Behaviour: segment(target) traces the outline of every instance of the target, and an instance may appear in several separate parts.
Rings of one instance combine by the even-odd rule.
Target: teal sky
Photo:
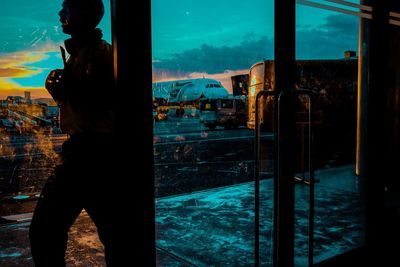
[[[273,0],[253,0],[249,1],[229,0],[201,0],[152,0],[153,11],[152,16],[153,76],[162,78],[187,76],[193,73],[204,73],[213,75],[229,71],[245,70],[258,61],[265,59],[273,59],[274,29],[274,7]],[[296,53],[298,59],[333,59],[342,58],[346,50],[357,50],[358,44],[358,17],[332,11],[324,10],[298,4],[296,14]],[[328,1],[320,0],[313,0],[318,3],[328,4],[333,7],[344,7]],[[348,11],[356,11],[358,10],[347,6]],[[359,1],[347,1],[355,4]]]
[[[217,47],[224,46],[232,46],[239,45],[245,37],[258,38],[265,35],[271,38],[273,37],[273,1],[269,0],[254,0],[250,1],[228,0],[203,0],[199,1],[195,0],[152,0],[152,26],[153,52],[155,59],[159,58],[168,57],[170,53],[179,53],[185,50],[197,48],[204,44],[212,45]]]
[[[14,0],[10,1],[3,1],[0,13],[0,99],[11,94],[17,94],[22,95],[24,90],[28,90],[32,91],[34,97],[50,97],[43,88],[45,79],[50,70],[57,68],[62,68],[62,61],[60,56],[59,47],[69,36],[64,34],[60,26],[58,13],[61,8],[62,0],[42,0],[38,1],[28,0]],[[104,2],[105,6],[105,15],[99,26],[103,31],[105,40],[111,42],[111,28],[110,7],[109,2]]]
[[[12,0],[10,1],[3,1],[0,11],[0,53],[14,52],[23,50],[36,51],[42,51],[45,46],[52,45],[60,45],[68,36],[62,32],[60,25],[58,13],[61,8],[62,0]],[[106,4],[106,13],[99,27],[103,29],[105,39],[109,41],[111,40],[110,8]]]
[[[174,76],[184,76],[191,73],[201,73],[216,74],[231,71],[247,69],[254,63],[264,58],[273,59],[274,18],[273,0],[200,0],[152,0],[152,35],[153,73],[156,78],[160,74]],[[46,76],[51,69],[63,67],[59,55],[59,47],[68,36],[62,33],[58,16],[62,0],[13,0],[4,2],[0,11],[0,91],[29,88],[42,88]],[[345,50],[357,50],[358,22],[357,17],[300,5],[297,5],[297,57],[314,59],[319,58],[341,58]],[[100,26],[107,41],[111,41],[110,7],[108,1],[105,1],[106,13]],[[328,1],[314,0],[323,3]]]

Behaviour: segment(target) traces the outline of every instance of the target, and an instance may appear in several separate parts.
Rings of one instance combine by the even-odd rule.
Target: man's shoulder
[[[102,64],[112,60],[113,54],[113,52],[112,45],[108,43],[108,42],[104,40],[100,40],[100,41],[96,43],[96,44],[92,49],[92,60],[96,62],[100,62]]]
[[[103,39],[96,43],[96,44],[94,48],[96,51],[101,52],[109,53],[112,52],[112,45]]]

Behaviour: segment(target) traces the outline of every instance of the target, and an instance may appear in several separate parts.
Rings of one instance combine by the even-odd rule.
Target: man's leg
[[[87,190],[88,194],[85,198],[84,207],[87,212],[95,224],[101,241],[104,245],[107,267],[124,266],[131,266],[132,258],[135,252],[133,251],[134,237],[132,236],[134,231],[134,223],[129,215],[132,213],[130,199],[126,184],[121,183],[126,174],[122,173],[118,160],[118,156],[109,148],[103,145],[99,146],[103,149],[102,153],[96,153],[99,157],[93,157],[92,170],[90,174],[92,181],[87,184]]]
[[[65,253],[67,245],[68,235],[68,231],[75,220],[80,213],[82,208],[73,191],[74,186],[67,184],[66,175],[61,168],[56,171],[56,175],[49,178],[44,187],[42,193],[35,209],[33,217],[31,222],[29,235],[31,243],[31,252],[36,267],[47,266],[56,267],[61,266],[65,266]]]
[[[109,205],[104,206],[96,205],[100,203],[96,203],[93,205],[89,204],[85,209],[95,224],[96,225],[99,237],[104,247],[105,256],[107,267],[124,266],[129,266],[129,262],[132,261],[131,255],[132,251],[128,251],[126,245],[128,241],[133,242],[133,240],[128,238],[132,225],[125,225],[128,221],[128,219],[124,213],[117,212],[116,209],[112,209]]]

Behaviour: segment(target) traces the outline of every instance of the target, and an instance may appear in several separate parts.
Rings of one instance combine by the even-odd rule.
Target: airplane
[[[229,92],[223,86],[220,82],[214,79],[204,78],[195,78],[193,79],[176,80],[170,81],[158,82],[154,82],[152,88],[153,93],[153,97],[157,102],[170,105],[181,104],[193,104],[197,102],[203,98],[219,98],[228,96]]]

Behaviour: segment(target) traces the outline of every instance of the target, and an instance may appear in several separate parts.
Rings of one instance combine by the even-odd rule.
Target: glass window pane
[[[0,266],[33,266],[28,235],[31,218],[44,184],[49,177],[54,174],[56,166],[60,164],[60,156],[61,146],[68,136],[60,128],[60,108],[45,88],[46,78],[52,70],[64,68],[60,46],[64,46],[64,40],[71,37],[63,33],[59,16],[63,1],[46,0],[40,1],[16,0],[3,2],[0,9],[0,171]],[[89,261],[98,261],[100,265],[105,263],[101,244],[97,236],[96,229],[87,214],[80,218],[71,232],[70,245],[67,255],[67,264],[75,265],[73,259],[77,250],[82,249],[81,253],[89,254],[80,264],[89,265]],[[103,39],[111,43],[111,36],[110,1],[104,1],[105,13],[102,21],[98,27],[103,30]],[[93,247],[83,245],[76,241],[81,237],[87,238],[83,233],[80,237],[77,233],[82,231],[83,226],[89,231],[84,234],[93,234]],[[57,82],[59,71],[53,75],[53,81]]]
[[[314,229],[314,262],[319,262],[363,246],[364,242],[364,221],[365,211],[363,195],[363,186],[356,174],[357,87],[358,83],[358,67],[359,9],[350,4],[339,1],[311,1],[328,6],[315,6],[297,4],[296,45],[298,76],[297,88],[312,90],[315,95],[315,99],[312,103],[314,110],[313,138],[314,144],[313,154],[316,182],[315,186]],[[299,120],[298,125],[298,176],[299,182],[296,188],[296,260],[299,266],[307,266],[307,261],[306,253],[309,246],[308,240],[309,186],[303,182],[308,179],[308,140],[309,134],[307,120],[308,108],[304,101],[299,105],[298,116]],[[350,1],[356,5],[360,1]]]
[[[249,2],[226,0],[214,1],[152,0],[153,99],[154,104],[154,145],[156,208],[156,220],[158,265],[163,266],[166,252],[198,266],[229,265],[251,266],[254,262],[254,130],[248,127],[248,102],[247,97],[250,67],[264,59],[273,59],[273,21],[274,17],[273,0],[254,0]],[[262,184],[263,195],[262,202],[261,244],[263,252],[271,250],[273,183],[264,173]],[[270,254],[262,253],[263,265],[271,264]],[[154,89],[166,84],[162,92]]]

